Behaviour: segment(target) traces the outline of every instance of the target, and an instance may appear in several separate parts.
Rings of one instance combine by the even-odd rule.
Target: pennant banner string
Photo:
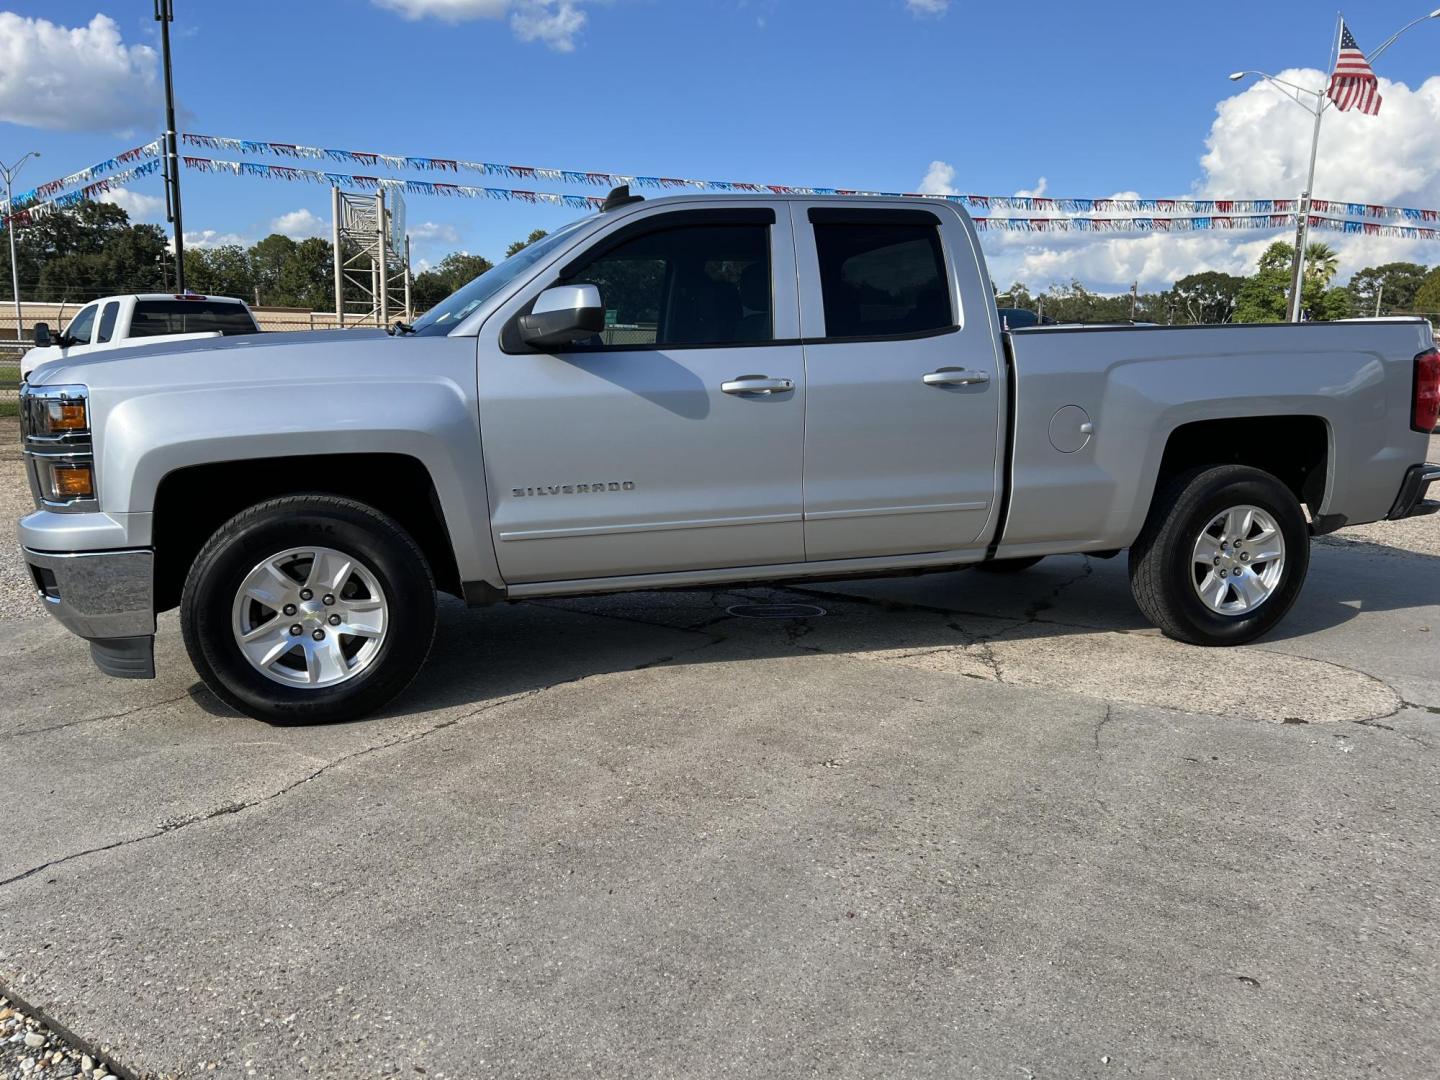
[[[163,151],[163,138],[158,138],[149,143],[129,150],[67,176],[49,181],[29,190],[15,195],[15,202],[20,205],[46,200],[74,185],[89,182],[102,175],[118,170],[131,163],[147,158],[157,158]],[[0,196],[0,203],[5,214],[9,215],[10,205]]]
[[[244,161],[219,160],[185,155],[182,160],[186,167],[197,171],[322,184],[371,190],[383,189],[411,194],[552,204],[591,210],[598,209],[604,201],[599,197],[494,187],[482,187],[435,182],[333,172]]]
[[[74,206],[135,179],[159,172],[163,166],[163,161],[157,157],[138,165],[125,169],[95,181],[80,189],[54,198],[23,206],[12,214],[4,214],[3,219],[7,226],[11,219],[21,223],[47,216],[57,210]]]
[[[584,209],[598,209],[603,200],[599,197],[494,187],[483,187],[332,172],[287,166],[186,156],[182,159],[187,168],[207,172],[378,190],[395,190],[413,194],[552,204]],[[979,232],[1183,232],[1240,230],[1277,230],[1292,227],[1297,216],[1293,213],[1223,214],[1163,217],[976,217],[972,219]],[[1341,231],[1421,239],[1440,239],[1440,229],[1341,220],[1321,215],[1310,215],[1311,226]]]
[[[183,133],[180,137],[186,145],[250,153],[387,168],[392,171],[458,172],[594,186],[612,187],[624,184],[645,188],[811,195],[870,195],[938,199],[957,202],[974,210],[1103,214],[1264,214],[1298,212],[1298,199],[1196,199],[1054,198],[1039,196],[905,193],[622,174],[606,171],[561,169],[425,156],[399,155],[306,146],[297,144]],[[1313,199],[1310,212],[1350,217],[1433,222],[1440,223],[1440,210]]]

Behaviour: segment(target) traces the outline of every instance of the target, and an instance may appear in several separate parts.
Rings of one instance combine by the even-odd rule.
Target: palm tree
[[[1312,242],[1306,245],[1306,279],[1318,282],[1321,288],[1325,288],[1338,271],[1338,253],[1325,242]]]

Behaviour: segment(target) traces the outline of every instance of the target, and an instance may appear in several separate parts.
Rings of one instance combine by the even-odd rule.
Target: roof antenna
[[[637,202],[644,201],[643,196],[631,195],[628,183],[613,188],[607,195],[600,208],[601,212],[607,212],[622,206]]]

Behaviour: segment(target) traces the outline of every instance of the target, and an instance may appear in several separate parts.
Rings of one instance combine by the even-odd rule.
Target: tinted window
[[[109,342],[112,337],[120,303],[113,301],[104,306],[100,319],[97,342]]]
[[[591,345],[650,347],[764,342],[773,338],[768,225],[731,224],[683,226],[642,234],[604,252],[565,279],[564,283],[597,285],[605,308],[606,328]]]
[[[66,329],[65,335],[80,344],[90,344],[97,310],[97,305],[92,305],[83,309],[69,325]]]
[[[890,336],[942,329],[954,325],[938,227],[916,224],[818,224],[814,226],[819,262],[827,337]]]
[[[249,312],[241,304],[187,300],[138,302],[132,319],[130,337],[144,337],[174,334],[218,331],[227,336],[258,332],[257,328]]]

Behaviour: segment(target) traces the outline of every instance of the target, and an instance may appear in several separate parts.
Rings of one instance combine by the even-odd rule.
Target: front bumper
[[[50,552],[21,547],[39,596],[51,615],[72,632],[90,642],[92,657],[103,673],[122,678],[154,678],[153,642],[156,624],[153,597],[154,551],[141,549],[77,552]]]
[[[1428,488],[1433,484],[1440,483],[1440,464],[1427,463],[1412,466],[1406,473],[1396,500],[1387,516],[1388,520],[1432,514],[1440,512],[1440,501],[1427,499]]]

